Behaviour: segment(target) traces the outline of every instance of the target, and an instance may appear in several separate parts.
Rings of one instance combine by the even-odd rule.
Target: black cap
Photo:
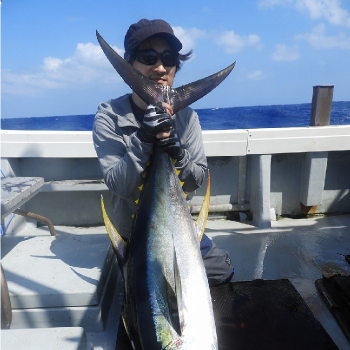
[[[125,54],[124,56],[125,58],[134,50],[144,41],[149,38],[154,36],[161,37],[165,38],[173,50],[174,49],[178,53],[182,48],[182,44],[178,38],[174,34],[173,30],[169,24],[163,20],[158,19],[154,20],[141,19],[140,21],[131,25],[126,33],[124,42]]]

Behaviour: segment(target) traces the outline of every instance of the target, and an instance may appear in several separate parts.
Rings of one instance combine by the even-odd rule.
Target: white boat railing
[[[305,153],[306,155],[302,165],[303,169],[301,189],[300,202],[309,207],[313,207],[321,204],[327,167],[328,151],[350,151],[350,125],[336,126],[306,127],[233,130],[203,131],[203,136],[205,151],[209,161],[226,157],[238,157],[238,173],[231,176],[237,183],[237,201],[213,204],[211,211],[244,211],[249,210],[253,215],[255,224],[261,227],[270,226],[271,188],[271,155]],[[67,160],[82,159],[89,161],[95,161],[94,166],[98,163],[92,140],[92,132],[60,131],[16,131],[2,130],[1,135],[1,154],[3,161],[2,170],[6,169],[6,162],[11,162],[11,159],[27,159],[32,158],[36,161],[46,158]],[[74,182],[63,182],[54,185],[47,183],[44,189],[66,190],[67,185],[71,186],[71,190],[91,190],[91,184],[87,185],[79,182],[74,188]],[[245,198],[246,190],[248,184],[250,193]],[[106,185],[96,184],[96,190]],[[247,171],[247,164],[251,170],[248,178]],[[198,204],[194,203],[196,212]]]
[[[350,125],[339,126],[276,128],[203,131],[203,141],[207,157],[224,156],[237,156],[288,153],[297,153],[350,150]],[[54,158],[96,158],[92,137],[92,132],[86,131],[33,131],[1,130],[1,158],[29,158],[33,157]]]

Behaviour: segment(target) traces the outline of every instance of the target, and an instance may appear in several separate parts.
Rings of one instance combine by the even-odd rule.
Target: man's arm
[[[123,198],[128,198],[134,193],[136,188],[141,185],[141,174],[146,170],[146,164],[149,160],[150,154],[154,144],[142,142],[136,135],[137,128],[127,127],[130,132],[129,146],[125,142],[122,133],[112,121],[110,117],[104,115],[99,111],[95,118],[93,132],[93,138],[95,147],[103,174],[105,182],[111,192]]]
[[[94,122],[93,135],[94,143],[106,184],[111,191],[122,198],[129,198],[141,184],[141,174],[144,172],[156,139],[156,135],[170,129],[173,123],[169,114],[163,109],[158,106],[154,106],[150,105],[147,109],[140,127],[130,126],[121,129],[116,124],[114,119],[100,111],[96,115]]]

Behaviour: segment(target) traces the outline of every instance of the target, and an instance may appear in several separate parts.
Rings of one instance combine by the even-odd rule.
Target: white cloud
[[[40,90],[53,89],[58,89],[66,87],[62,82],[48,78],[42,71],[31,73],[15,73],[8,70],[2,70],[2,92],[5,93],[19,95],[31,95]]]
[[[90,43],[82,44],[84,43],[78,43],[76,50],[73,56],[74,60],[81,63],[89,65],[94,65],[99,67],[102,66],[110,66],[110,64],[107,60],[99,45],[97,45]],[[124,50],[119,48],[115,46],[111,46],[119,55],[123,57]]]
[[[311,33],[301,34],[295,36],[295,39],[300,40],[304,40],[308,42],[312,46],[318,49],[327,49],[338,48],[348,50],[350,50],[350,38],[345,33],[341,33],[337,35],[332,36],[328,36],[325,34],[326,30],[325,24],[321,24],[314,27]]]
[[[294,61],[299,59],[300,57],[298,46],[296,45],[289,47],[284,44],[276,44],[275,46],[275,50],[272,55],[272,59],[276,61]]]
[[[226,31],[221,34],[217,40],[217,45],[224,47],[227,53],[234,53],[239,52],[246,48],[251,46],[256,47],[257,50],[261,50],[262,46],[260,37],[254,34],[251,34],[247,36],[241,36],[237,34],[233,31]]]
[[[264,78],[263,72],[259,70],[253,72],[249,74],[248,75],[248,79],[253,80],[260,80]]]
[[[261,0],[257,3],[259,8],[274,8],[274,6],[291,4],[293,6],[298,10],[303,12],[307,11],[312,19],[325,19],[331,24],[335,25],[344,26],[350,28],[350,16],[349,11],[343,8],[340,0]]]
[[[61,67],[64,62],[64,61],[58,58],[51,57],[47,57],[45,58],[44,59],[44,64],[43,69],[49,71],[56,71]]]
[[[181,42],[183,45],[183,47],[181,51],[182,52],[186,53],[194,48],[196,40],[203,38],[207,35],[205,30],[197,29],[198,28],[185,29],[180,26],[175,26],[177,27],[173,27],[174,32],[176,36]]]
[[[99,45],[95,45],[91,43],[79,43],[76,48],[72,56],[64,59],[53,57],[44,57],[42,66],[38,69],[30,72],[14,72],[10,70],[3,70],[2,75],[2,90],[4,93],[17,94],[34,94],[41,90],[52,89],[61,89],[69,87],[91,83],[112,83],[121,81],[121,79],[105,56]],[[113,47],[120,55],[123,55],[123,50]]]
[[[233,31],[225,31],[217,35],[213,33],[209,33],[205,30],[202,30],[197,28],[185,29],[179,26],[173,28],[175,34],[183,44],[182,52],[187,52],[194,48],[197,40],[205,38],[213,40],[217,45],[224,47],[227,53],[235,53],[241,51],[247,47],[254,47],[258,50],[261,50],[263,46],[261,43],[260,37],[254,34],[246,36],[241,36],[237,34]]]
[[[301,9],[301,10],[306,9],[310,14],[311,18],[316,19],[320,19],[324,18],[331,24],[343,26],[350,27],[350,16],[349,12],[341,7],[341,1],[337,0],[297,0],[297,7]]]

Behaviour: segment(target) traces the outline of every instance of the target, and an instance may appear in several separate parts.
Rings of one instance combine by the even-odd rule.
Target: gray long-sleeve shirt
[[[112,220],[114,225],[121,236],[128,238],[132,227],[132,216],[136,211],[136,202],[140,193],[139,187],[142,183],[142,174],[146,169],[146,164],[150,158],[150,154],[154,146],[153,143],[143,143],[135,133],[141,125],[133,114],[129,99],[130,93],[121,97],[100,104],[94,120],[93,133],[93,141],[107,187],[111,190],[112,197],[113,215]],[[181,144],[187,153],[181,161],[176,163],[175,167],[180,170],[179,178],[184,183],[183,188],[185,192],[192,192],[202,185],[207,164],[203,146],[202,133],[197,114],[192,109],[187,107],[174,115],[174,125]]]

